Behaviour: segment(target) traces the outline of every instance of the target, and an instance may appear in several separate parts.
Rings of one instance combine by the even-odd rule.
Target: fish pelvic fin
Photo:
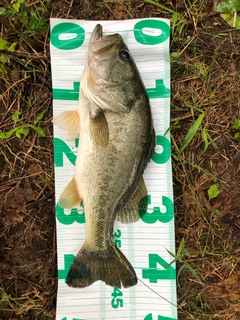
[[[69,183],[60,196],[58,203],[59,206],[66,209],[70,209],[79,205],[83,200],[79,194],[77,188],[75,177],[73,177],[73,178]]]
[[[76,288],[83,288],[91,285],[96,281],[101,280],[110,286],[115,287],[121,288],[122,287],[127,288],[133,286],[137,284],[137,277],[135,272],[133,268],[130,263],[120,250],[113,244],[105,251],[96,252],[94,251],[88,251],[84,245],[77,255],[71,266],[66,279],[66,282],[68,286]]]
[[[147,202],[145,201],[141,201],[141,200],[146,198],[147,194],[147,190],[143,177],[141,176],[138,186],[132,198],[125,208],[119,211],[117,215],[116,219],[122,223],[126,224],[135,222],[139,220],[140,219],[139,210],[146,210],[147,208]]]
[[[79,135],[80,129],[80,117],[78,112],[77,110],[75,111],[66,111],[61,113],[53,119],[53,123],[58,127],[63,130],[67,132],[69,136],[75,136]]]

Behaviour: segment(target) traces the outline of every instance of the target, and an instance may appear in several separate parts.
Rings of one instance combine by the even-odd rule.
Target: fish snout
[[[102,38],[102,26],[101,24],[97,24],[94,29],[91,35],[89,42],[89,47],[90,47],[92,43],[93,43],[99,39]]]
[[[99,58],[109,57],[111,55],[116,53],[118,49],[119,45],[122,40],[122,37],[118,34],[113,34],[102,37],[102,26],[99,24],[97,24],[92,33],[89,44],[89,52],[90,56],[96,56]]]

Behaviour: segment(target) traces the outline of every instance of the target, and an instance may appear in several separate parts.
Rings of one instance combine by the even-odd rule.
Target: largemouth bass
[[[61,195],[58,204],[64,208],[71,208],[83,203],[86,222],[86,239],[70,268],[66,281],[69,286],[82,288],[90,285],[98,280],[104,281],[107,285],[126,288],[137,284],[137,276],[131,264],[121,251],[115,245],[113,239],[113,227],[115,218],[124,223],[133,222],[139,220],[139,201],[147,195],[147,191],[142,175],[155,147],[155,136],[148,97],[137,68],[131,55],[121,36],[117,34],[102,36],[102,26],[98,24],[93,31],[90,39],[86,64],[81,80],[79,106],[77,111],[65,111],[54,119],[55,124],[69,133],[80,136],[75,175]]]

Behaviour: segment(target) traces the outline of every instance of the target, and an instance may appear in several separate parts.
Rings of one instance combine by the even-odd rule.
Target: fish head
[[[103,36],[102,31],[102,27],[99,23],[93,30],[89,43],[87,62],[81,86],[82,86],[84,95],[90,100],[97,104],[102,110],[110,110],[114,112],[129,112],[137,99],[140,91],[143,87],[139,73],[130,52],[121,35],[117,34],[112,34]]]

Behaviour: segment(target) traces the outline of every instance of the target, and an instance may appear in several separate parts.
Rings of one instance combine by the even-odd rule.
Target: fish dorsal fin
[[[83,202],[83,200],[79,194],[78,192],[75,178],[73,176],[73,178],[69,183],[60,196],[59,200],[58,201],[58,205],[63,208],[70,209],[79,205],[82,200]]]
[[[119,212],[117,216],[117,220],[124,224],[131,223],[138,221],[140,218],[139,213],[139,209],[144,210],[146,210],[147,204],[148,203],[142,202],[141,199],[147,196],[147,189],[142,176],[141,178],[136,191],[133,197],[124,209]],[[143,208],[139,208],[139,205],[140,201],[141,201],[141,205],[145,207]]]
[[[53,119],[53,122],[56,126],[65,131],[69,134],[67,135],[78,135],[80,131],[80,117],[78,112],[77,110],[75,111],[67,111],[63,112]]]
[[[95,116],[90,118],[90,135],[91,139],[97,147],[98,146],[105,147],[108,145],[109,139],[109,131],[108,124],[106,120],[105,116],[102,110],[99,110],[99,113]]]

